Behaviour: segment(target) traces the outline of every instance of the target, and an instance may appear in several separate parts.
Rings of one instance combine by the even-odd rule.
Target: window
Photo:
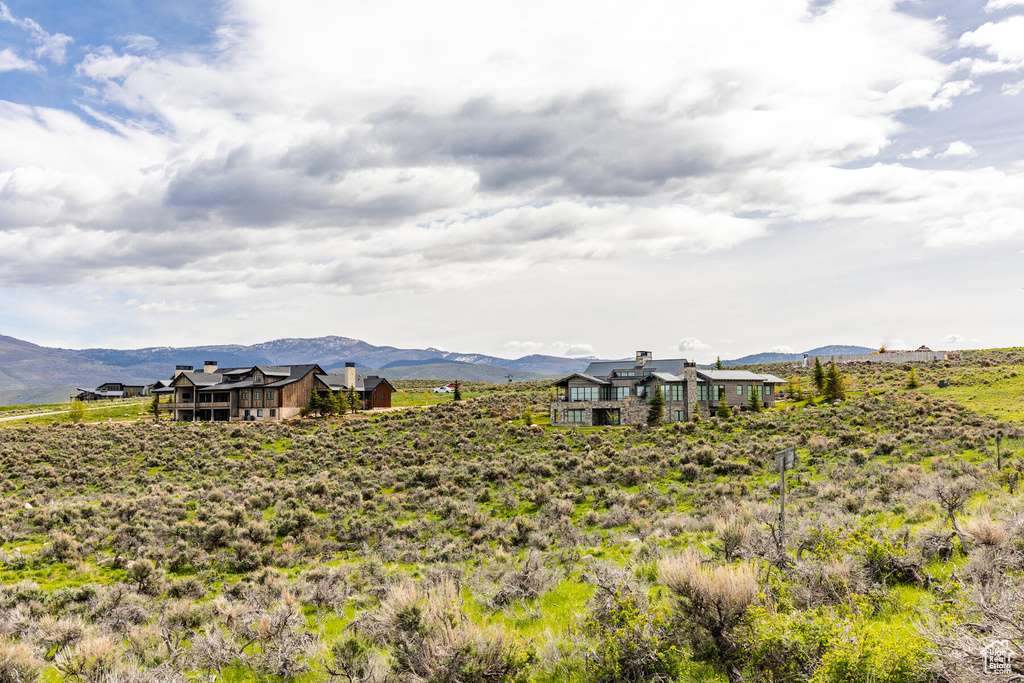
[[[250,410],[246,409],[245,411],[244,409],[243,417],[247,419],[250,415]]]
[[[261,398],[261,392],[257,391],[253,391],[253,399],[256,400],[260,400]]]
[[[708,401],[708,385],[698,385],[698,401]]]
[[[725,389],[726,389],[724,385],[716,385],[715,390],[716,400],[720,401],[725,399]]]
[[[263,378],[262,376],[257,374],[258,375],[254,375],[254,379],[253,377],[254,384],[262,384],[263,382]]]
[[[685,386],[680,384],[666,385],[665,397],[667,401],[685,401]]]
[[[595,401],[599,400],[599,387],[570,387],[570,401]]]
[[[565,421],[571,423],[581,423],[585,422],[586,410],[566,410],[565,413],[566,417]]]
[[[743,386],[741,385],[737,385],[736,388],[736,393],[739,397],[743,395]]]
[[[649,370],[643,371],[643,377],[649,376],[653,372]]]
[[[773,394],[773,385],[764,385],[764,394],[770,396]]]
[[[275,392],[272,390],[268,390],[266,393],[266,399],[269,400],[273,400]]]
[[[257,417],[262,418],[263,416],[263,409],[258,409],[257,412]]]
[[[241,400],[249,400],[249,392],[247,391],[241,391],[241,397],[240,395]]]
[[[673,420],[677,422],[685,421],[686,419],[685,411],[677,410],[673,412]]]
[[[276,409],[270,409],[270,417],[273,418],[277,416],[276,413],[277,412]]]

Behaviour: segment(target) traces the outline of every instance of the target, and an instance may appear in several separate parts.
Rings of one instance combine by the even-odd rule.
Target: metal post
[[[997,454],[997,472],[1002,470],[1001,463],[1001,456],[1000,449],[1001,443],[1003,436],[1001,430],[995,434],[995,439]]]
[[[781,555],[785,557],[785,491],[786,487],[785,472],[785,464],[784,462],[780,469],[780,543]]]

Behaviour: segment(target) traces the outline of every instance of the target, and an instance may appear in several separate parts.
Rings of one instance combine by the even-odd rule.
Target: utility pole
[[[780,506],[779,521],[780,527],[779,537],[780,555],[785,558],[785,493],[786,485],[785,474],[786,470],[793,468],[795,461],[795,447],[790,447],[778,452],[775,456],[776,468],[780,475]]]
[[[1000,448],[1003,437],[1002,431],[997,431],[995,436],[995,440],[997,455],[997,472],[1001,471],[1001,457]]]
[[[512,374],[508,374],[505,376],[508,382],[508,383],[512,383],[513,376]]]

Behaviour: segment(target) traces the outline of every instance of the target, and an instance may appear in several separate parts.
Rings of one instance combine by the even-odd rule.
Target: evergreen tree
[[[347,393],[346,401],[347,407],[349,412],[354,413],[359,409],[359,399],[354,387],[350,387]]]
[[[727,402],[724,389],[723,387],[718,397],[718,403],[715,414],[719,417],[726,418],[731,416],[731,410]]]
[[[914,368],[911,368],[908,374],[906,389],[916,389],[920,387],[920,384],[917,378],[916,371]]]
[[[340,390],[329,394],[325,401],[326,405],[324,410],[329,414],[340,414],[342,411],[342,400]]]
[[[533,425],[533,414],[529,405],[524,410],[523,415],[524,425]]]
[[[796,376],[797,377],[791,377],[787,386],[787,390],[790,400],[794,402],[805,400],[805,393],[802,385],[802,381],[800,377]]]
[[[160,394],[154,394],[152,401],[147,411],[150,412],[154,415],[154,420],[159,420],[159,404]]]
[[[715,369],[720,370],[724,369],[724,367],[720,358],[720,356],[716,357]]]
[[[306,415],[321,415],[323,408],[321,398],[314,388],[311,392],[306,408]]]
[[[664,414],[665,400],[660,386],[656,386],[655,390],[649,402],[647,421],[650,426],[655,426],[661,423]]]
[[[693,422],[701,422],[702,418],[701,412],[698,404],[695,403],[693,407],[693,412],[691,418]]]
[[[824,391],[824,396],[826,400],[832,401],[845,399],[845,379],[834,362],[831,362],[828,370],[825,374]]]
[[[457,379],[454,383],[454,388],[453,401],[462,401],[461,388],[461,384]]]
[[[761,388],[755,385],[750,385],[749,408],[752,412],[761,412],[762,407],[761,397],[758,390]]]
[[[816,357],[813,369],[813,382],[819,393],[824,391],[826,378],[825,377],[825,372],[819,358]]]

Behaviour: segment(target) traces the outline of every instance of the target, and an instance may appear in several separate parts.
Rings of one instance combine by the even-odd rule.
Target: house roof
[[[188,371],[181,373],[178,377],[185,377],[196,386],[208,390],[226,390],[239,388],[258,387],[274,388],[284,386],[298,381],[310,373],[322,369],[316,364],[305,364],[286,366],[255,366],[248,368],[233,368],[211,373]],[[269,377],[279,377],[283,379],[258,384],[254,383],[251,376],[238,380],[229,380],[231,376],[248,373],[257,369],[263,374]]]
[[[664,372],[655,372],[642,378],[638,385],[653,379],[658,379],[664,382],[687,382],[686,378]]]
[[[609,385],[612,383],[586,373],[573,373],[555,382],[552,386],[560,386],[566,384],[571,379],[576,377],[581,378],[587,381],[601,385]]]
[[[373,391],[382,383],[387,383],[394,392],[394,387],[384,378],[374,375],[363,377],[357,377],[355,383],[355,390],[360,392],[365,391]],[[332,390],[330,391],[346,391],[350,388],[345,383],[345,375],[341,374],[318,374],[315,376]]]
[[[663,372],[671,374],[677,374],[688,360],[680,358],[681,359],[656,359],[648,360],[642,367],[637,367],[635,360],[607,361],[594,361],[584,370],[584,374],[596,377],[608,377],[616,370],[633,370],[641,372]]]
[[[705,377],[711,381],[759,381],[765,383],[787,383],[787,382],[773,375],[763,374],[759,374],[746,370],[699,370],[697,375]]]

